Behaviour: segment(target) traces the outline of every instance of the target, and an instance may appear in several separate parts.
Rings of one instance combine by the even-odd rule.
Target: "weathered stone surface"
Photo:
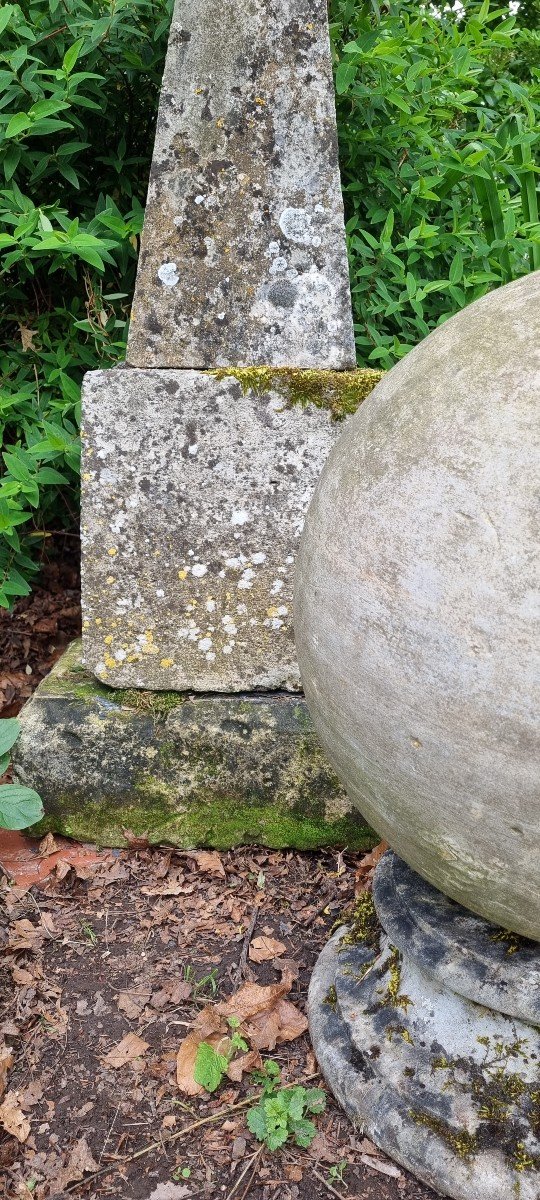
[[[306,697],[323,744],[349,794],[373,826],[419,874],[460,903],[502,926],[540,941],[540,858],[538,598],[538,522],[540,359],[540,271],[484,297],[435,331],[382,380],[346,427],[323,472],[309,512],[297,566],[295,602],[297,647]]]
[[[397,917],[391,888],[377,886],[377,876],[388,874],[392,855],[378,866],[374,893],[380,927],[368,895],[360,896],[353,926],[338,929],[319,958],[310,985],[308,1007],[311,1035],[319,1064],[334,1094],[352,1119],[376,1144],[439,1193],[460,1200],[538,1200],[540,1149],[538,1118],[540,1035],[539,1026],[487,1007],[479,1001],[480,994],[504,995],[506,977],[512,992],[516,978],[510,954],[501,959],[498,929],[478,919],[479,942],[474,956],[484,961],[485,973],[477,978],[477,1000],[468,999],[444,979],[444,966],[453,914],[456,918],[455,945],[458,960],[460,933],[471,915],[441,895],[436,903],[437,913],[445,911],[443,936],[437,942],[437,919],[428,919],[429,937],[425,934],[427,892],[421,880],[410,871],[407,906],[415,938],[402,952],[387,931],[388,898],[392,925]],[[522,958],[522,997],[528,988],[531,1004],[537,991],[540,954],[517,948]],[[423,898],[417,910],[414,903],[414,878]],[[468,938],[460,949],[464,960],[472,946]],[[490,964],[488,946],[494,955]]]
[[[125,844],[124,829],[147,834],[151,843],[226,848],[247,843],[305,849],[336,845],[364,848],[373,845],[373,836],[351,805],[322,754],[302,696],[287,693],[216,696],[181,695],[171,692],[120,691],[100,684],[81,666],[80,643],[73,644],[21,712],[22,731],[14,756],[16,777],[34,786],[43,797],[46,815],[39,830],[52,830],[98,844],[118,846]]]
[[[301,688],[292,631],[292,572],[298,540],[311,493],[339,429],[328,413],[313,407],[288,407],[279,392],[244,391],[236,379],[189,371],[148,371],[120,369],[86,375],[83,398],[83,495],[82,499],[84,658],[94,674],[113,686],[208,691],[239,691],[261,688]]]
[[[248,5],[226,0],[176,0],[163,84],[128,349],[128,363],[142,367],[204,367],[266,364],[343,369],[356,365],[339,174],[326,0],[252,0]]]

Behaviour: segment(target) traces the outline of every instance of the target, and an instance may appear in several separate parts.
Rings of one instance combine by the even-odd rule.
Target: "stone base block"
[[[352,924],[337,931],[320,956],[311,981],[309,996],[310,1030],[319,1064],[334,1094],[355,1124],[368,1134],[378,1146],[439,1193],[460,1200],[539,1200],[540,1184],[540,946],[495,927],[441,895],[390,853],[382,859],[375,877],[374,896],[361,895]]]
[[[110,689],[86,672],[81,663],[80,643],[73,644],[21,712],[22,733],[14,753],[15,776],[37,790],[44,801],[46,816],[35,832],[55,831],[101,845],[120,846],[126,843],[124,830],[147,834],[152,844],[166,843],[184,847],[208,846],[224,849],[243,844],[310,849],[335,845],[366,849],[374,844],[375,837],[351,805],[321,751],[302,695],[281,692],[219,695]]]

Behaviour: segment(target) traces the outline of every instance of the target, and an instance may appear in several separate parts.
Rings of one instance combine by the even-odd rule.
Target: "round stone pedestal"
[[[337,930],[319,957],[310,984],[309,1013],[311,1035],[320,1067],[332,1091],[351,1118],[383,1150],[441,1194],[460,1200],[540,1200],[540,946],[493,926],[436,891],[391,852],[384,856],[376,872],[373,893],[360,896],[351,924]]]

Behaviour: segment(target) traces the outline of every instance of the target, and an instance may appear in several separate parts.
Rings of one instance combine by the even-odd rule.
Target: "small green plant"
[[[0,788],[0,828],[15,830],[25,828],[33,824],[43,816],[43,806],[39,795],[31,789],[17,784],[2,784]],[[10,752],[19,735],[21,728],[19,721],[15,718],[0,720],[0,777],[6,772],[10,762]]]
[[[272,1059],[265,1064],[263,1071],[254,1072],[252,1078],[262,1085],[262,1094],[258,1103],[247,1112],[247,1123],[250,1130],[260,1142],[264,1143],[269,1150],[275,1150],[282,1146],[290,1139],[299,1147],[306,1148],[310,1146],[317,1132],[316,1125],[306,1114],[318,1115],[324,1111],[326,1106],[326,1095],[324,1090],[317,1088],[307,1089],[300,1085],[289,1088],[280,1086],[280,1068]]]
[[[173,1171],[171,1176],[174,1181],[177,1181],[181,1179],[189,1179],[191,1175],[191,1168],[187,1167],[178,1167]]]
[[[340,1162],[331,1166],[328,1171],[328,1181],[332,1184],[339,1183],[346,1187],[344,1177],[344,1173],[348,1166],[348,1160],[340,1160]]]
[[[229,1063],[238,1051],[247,1052],[249,1048],[247,1043],[238,1032],[240,1024],[238,1018],[231,1016],[227,1020],[231,1033],[223,1037],[217,1048],[212,1047],[209,1043],[203,1041],[198,1046],[194,1069],[194,1080],[207,1091],[212,1093],[218,1088],[227,1070]]]

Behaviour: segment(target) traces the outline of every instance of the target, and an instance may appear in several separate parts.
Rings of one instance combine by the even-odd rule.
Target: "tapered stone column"
[[[292,588],[296,550],[311,492],[340,427],[333,416],[352,411],[380,375],[356,370],[340,182],[326,0],[177,0],[171,26],[127,354],[127,365],[86,376],[83,391],[83,463],[82,484],[83,674],[73,654],[37,694],[26,712],[17,768],[44,796],[50,827],[115,844],[125,828],[148,830],[152,840],[221,845],[254,840],[274,845],[366,844],[370,837],[322,756],[304,703],[292,631]]]

